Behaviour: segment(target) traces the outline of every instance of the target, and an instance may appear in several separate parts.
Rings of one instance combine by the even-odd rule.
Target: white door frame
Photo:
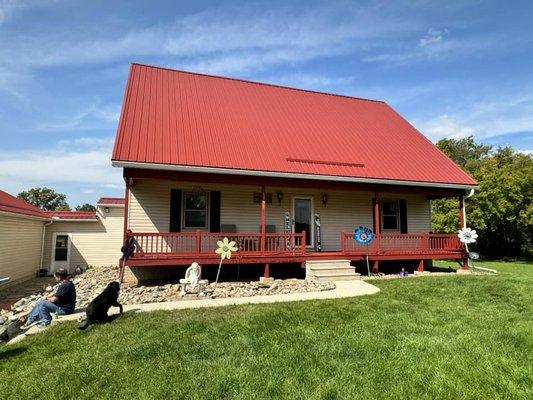
[[[56,271],[55,262],[55,258],[56,240],[57,236],[68,236],[67,252],[66,269],[70,272],[70,258],[71,252],[72,234],[67,232],[53,232],[52,241],[51,255],[50,266],[50,273],[52,274]]]
[[[314,248],[314,237],[315,233],[314,220],[314,196],[298,195],[293,195],[291,200],[292,222],[292,233],[295,233],[295,199],[301,199],[310,200],[310,233],[309,244],[305,247],[310,248]]]

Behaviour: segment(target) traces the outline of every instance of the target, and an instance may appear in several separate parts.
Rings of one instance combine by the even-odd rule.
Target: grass
[[[60,324],[39,335],[32,336],[16,345],[0,347],[0,392],[3,398],[73,399],[78,398],[116,399],[181,398],[204,399],[401,399],[532,399],[533,393],[533,265],[524,263],[482,263],[500,270],[499,276],[457,276],[373,281],[382,289],[378,295],[349,299],[134,314],[125,315],[106,325],[94,326],[81,334],[73,323]]]

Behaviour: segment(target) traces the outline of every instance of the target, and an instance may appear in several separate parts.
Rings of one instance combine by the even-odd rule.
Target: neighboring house
[[[51,225],[47,226],[44,245],[44,266],[52,273],[60,267],[73,271],[78,266],[84,268],[88,266],[117,265],[121,256],[120,250],[123,239],[124,213],[124,198],[100,198],[96,206],[96,212],[62,211],[49,211],[45,213],[54,221]]]
[[[42,245],[44,232],[44,224],[50,220],[40,209],[22,200],[12,196],[5,192],[0,190],[0,277],[10,277],[9,281],[1,286],[3,288],[28,279],[35,277],[40,265]]]
[[[388,105],[383,102],[148,66],[132,64],[129,76],[112,158],[112,165],[122,168],[126,184],[125,236],[131,248],[122,269],[125,280],[135,281],[153,267],[187,265],[194,260],[206,265],[219,263],[214,251],[217,240],[227,235],[238,243],[239,250],[228,263],[264,265],[264,274],[268,276],[271,263],[299,263],[303,266],[311,260],[363,260],[367,249],[353,241],[354,229],[363,226],[371,227],[378,236],[368,248],[374,271],[378,270],[380,260],[416,260],[421,270],[425,260],[441,258],[465,260],[465,251],[455,235],[431,234],[430,199],[452,197],[458,198],[458,217],[464,221],[464,196],[477,187],[477,183]]]
[[[63,211],[44,211],[0,190],[0,277],[11,277],[9,282],[1,287],[5,287],[35,277],[40,269],[46,269],[49,275],[62,266],[72,272],[78,266],[85,268],[89,265],[117,265],[121,255],[120,250],[123,240],[124,198],[101,198],[97,203],[96,212]]]

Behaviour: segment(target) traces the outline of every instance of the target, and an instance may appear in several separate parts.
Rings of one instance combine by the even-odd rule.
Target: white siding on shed
[[[35,277],[39,267],[41,250],[42,236],[44,221],[14,215],[12,216],[0,215],[0,277],[9,277],[11,278],[8,284],[3,284],[4,287]]]
[[[123,238],[124,207],[109,207],[109,213],[106,213],[103,207],[97,207],[98,221],[61,221],[55,222],[46,228],[43,267],[50,269],[52,261],[53,232],[67,233],[71,233],[70,261],[69,266],[70,272],[77,266],[86,267],[87,265],[100,266],[117,265],[120,258]]]

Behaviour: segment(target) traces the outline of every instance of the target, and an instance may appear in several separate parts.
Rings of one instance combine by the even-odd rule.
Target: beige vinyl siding
[[[36,274],[39,268],[41,249],[42,232],[44,221],[22,217],[0,215],[0,277],[9,277],[11,278],[8,284],[3,284],[2,287],[14,284],[36,276]]]
[[[124,207],[109,207],[109,213],[105,213],[104,207],[98,207],[97,212],[99,219],[96,221],[63,221],[55,222],[46,228],[43,267],[50,269],[52,266],[52,260],[53,232],[69,234],[71,238],[69,268],[71,272],[76,266],[85,267],[88,265],[99,266],[117,265],[121,255],[121,249],[123,237]]]
[[[221,224],[235,224],[238,232],[259,232],[260,220],[260,204],[253,202],[253,192],[260,192],[260,187],[222,184],[200,184],[150,180],[136,180],[130,192],[129,219],[128,228],[135,232],[168,232],[170,219],[170,189],[216,191],[221,191]],[[351,191],[335,191],[331,190],[280,188],[266,188],[273,198],[272,204],[267,204],[266,215],[267,224],[276,225],[276,232],[283,232],[284,222],[284,214],[287,210],[292,214],[292,203],[295,196],[311,197],[313,201],[313,211],[320,214],[322,226],[322,247],[324,251],[340,249],[340,231],[351,232],[360,225],[372,227],[373,223],[372,196],[371,192]],[[384,195],[383,198],[396,199],[406,199],[408,212],[408,232],[428,232],[430,228],[429,201],[422,195]],[[322,203],[322,193],[328,193],[328,201],[325,207]],[[280,206],[277,198],[277,192],[283,193],[283,198]],[[238,176],[234,179],[238,183]]]

